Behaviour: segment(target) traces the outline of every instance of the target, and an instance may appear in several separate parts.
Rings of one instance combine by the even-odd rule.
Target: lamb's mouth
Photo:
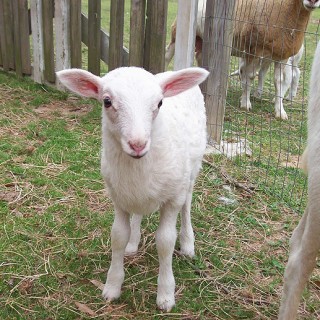
[[[139,159],[143,157],[148,153],[146,151],[145,153],[137,155],[128,154],[131,155],[129,156],[135,159]]]

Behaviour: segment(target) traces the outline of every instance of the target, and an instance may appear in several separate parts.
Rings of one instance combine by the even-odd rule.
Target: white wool
[[[320,189],[320,167],[319,163],[320,155],[320,62],[320,42],[318,44],[312,67],[310,86],[308,110],[308,145],[303,155],[304,168],[308,170],[308,202],[304,214],[292,235],[290,241],[290,253],[284,276],[284,286],[278,320],[292,320],[296,319],[300,298],[306,284],[315,266],[320,247],[320,209],[319,201]]]
[[[160,220],[156,235],[156,242],[159,258],[159,267],[157,305],[161,310],[168,311],[175,305],[174,293],[175,285],[172,268],[172,256],[176,239],[176,223],[177,215],[181,210],[181,222],[180,241],[181,253],[188,256],[194,256],[194,237],[191,222],[190,211],[193,185],[200,168],[206,145],[206,120],[203,96],[198,86],[207,77],[208,72],[200,68],[191,68],[178,71],[161,73],[155,76],[140,68],[131,67],[116,69],[101,78],[97,77],[86,71],[73,69],[57,72],[58,79],[70,89],[82,95],[96,98],[104,102],[102,110],[102,143],[101,172],[115,207],[115,219],[111,231],[112,259],[103,293],[104,298],[111,301],[119,297],[124,276],[123,263],[124,253],[132,254],[137,251],[140,238],[140,227],[142,216],[160,209]],[[131,225],[128,215],[132,214]]]

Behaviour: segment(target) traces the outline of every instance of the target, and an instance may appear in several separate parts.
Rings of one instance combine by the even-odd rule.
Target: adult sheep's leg
[[[271,62],[271,60],[269,59],[263,59],[261,63],[261,65],[260,69],[258,73],[258,86],[254,93],[254,96],[257,98],[261,98],[263,91],[264,80],[267,72],[270,66]]]
[[[158,279],[157,300],[157,304],[160,309],[168,313],[175,304],[175,299],[174,295],[175,289],[175,282],[172,267],[172,258],[177,235],[176,228],[176,222],[178,213],[180,208],[170,203],[166,203],[160,210],[160,219],[159,226],[156,233],[156,243],[159,259],[159,272]]]
[[[283,99],[284,93],[283,89],[284,73],[285,64],[287,63],[287,60],[278,62],[280,61],[275,62],[274,80],[275,90],[275,110],[276,116],[277,118],[281,118],[283,120],[287,120],[288,118],[283,106]]]
[[[292,80],[291,84],[289,88],[289,92],[287,96],[287,99],[292,100],[294,99],[297,93],[298,86],[299,82],[300,74],[301,73],[299,68],[298,66],[294,66],[292,72]]]
[[[308,206],[302,219],[292,236],[291,241],[291,245],[289,259],[286,267],[284,279],[284,286],[278,320],[292,320],[296,318],[298,307],[302,292],[309,277],[316,264],[316,260],[320,247],[320,240],[319,236],[320,230],[320,219],[319,210],[315,207]]]
[[[242,94],[241,98],[240,107],[249,110],[253,109],[252,108],[250,100],[251,84],[253,79],[254,79],[256,72],[259,68],[259,58],[258,60],[257,58],[250,61],[243,59],[243,63],[240,67],[240,76],[242,87]]]
[[[138,214],[132,214],[130,225],[131,232],[130,233],[130,238],[128,243],[125,249],[125,254],[128,255],[133,255],[137,253],[139,244],[141,237],[141,224],[143,216],[144,215]]]
[[[121,287],[124,280],[124,273],[123,262],[124,258],[125,248],[128,242],[130,234],[130,217],[128,213],[116,208],[115,211],[115,216],[111,232],[111,236],[112,258],[110,267],[107,275],[107,279],[104,287],[102,295],[106,300],[111,301],[120,297],[121,291]]]
[[[185,203],[182,208],[181,215],[181,226],[179,238],[180,238],[180,252],[181,254],[189,257],[193,257],[195,253],[194,248],[194,235],[191,220],[191,212],[192,194],[194,183],[194,181],[191,181],[189,190],[188,191]]]

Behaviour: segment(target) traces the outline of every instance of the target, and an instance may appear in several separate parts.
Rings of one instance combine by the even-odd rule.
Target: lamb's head
[[[153,125],[160,111],[163,99],[169,97],[176,95],[197,85],[206,79],[208,72],[200,68],[189,68],[173,72],[166,72],[154,75],[141,68],[133,67],[124,67],[113,70],[101,78],[81,69],[70,69],[57,72],[58,79],[68,88],[72,91],[86,97],[92,97],[102,102],[103,106],[103,124],[105,127],[104,135],[111,135],[121,144],[122,150],[130,156],[136,158],[140,158],[147,154],[150,148]]]
[[[309,11],[311,11],[317,8],[319,8],[320,4],[320,0],[302,0],[304,8]]]

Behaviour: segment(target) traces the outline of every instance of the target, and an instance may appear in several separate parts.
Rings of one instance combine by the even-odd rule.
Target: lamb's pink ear
[[[162,89],[164,97],[171,97],[202,83],[207,77],[209,73],[206,69],[200,68],[195,67],[193,68],[188,68],[177,71],[171,72],[166,72],[158,74],[157,78]]]
[[[56,72],[57,77],[60,82],[70,90],[82,96],[87,97],[99,99],[100,95],[101,87],[101,78],[87,71],[79,69],[67,69],[60,71]]]

